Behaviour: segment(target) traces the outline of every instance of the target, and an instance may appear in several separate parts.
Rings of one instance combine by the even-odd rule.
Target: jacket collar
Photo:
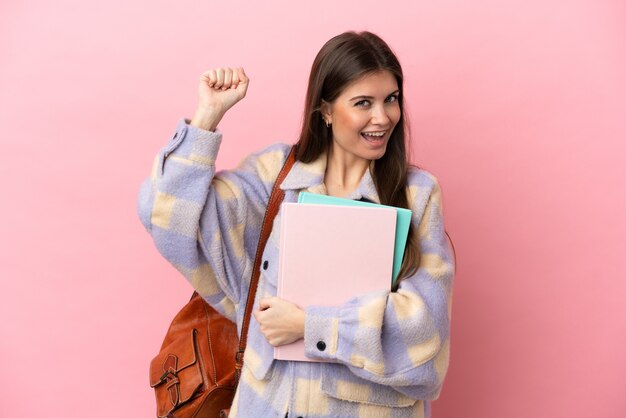
[[[316,160],[309,163],[304,163],[300,161],[296,161],[288,174],[280,186],[281,190],[302,190],[319,194],[327,194],[326,188],[324,184],[324,178],[327,162],[327,154],[323,152]],[[361,179],[360,183],[356,190],[346,197],[353,200],[366,199],[375,203],[380,203],[374,182],[371,173],[373,166],[373,162]]]

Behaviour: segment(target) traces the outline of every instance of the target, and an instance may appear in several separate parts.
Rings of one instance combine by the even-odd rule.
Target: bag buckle
[[[167,381],[171,374],[171,379],[176,379],[178,378],[176,370],[175,370],[171,368],[167,370],[166,370],[160,378],[160,381],[163,382]]]
[[[238,350],[235,354],[236,368],[241,369],[241,368],[243,365],[243,357],[244,351],[240,350]]]

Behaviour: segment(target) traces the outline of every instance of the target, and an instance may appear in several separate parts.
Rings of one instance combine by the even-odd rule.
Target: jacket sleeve
[[[246,296],[250,277],[250,273],[265,207],[269,198],[268,185],[262,179],[259,172],[260,162],[257,153],[247,158],[234,170],[215,173],[215,161],[222,138],[221,131],[211,132],[198,129],[180,120],[175,134],[169,143],[155,158],[151,175],[141,186],[138,204],[138,216],[152,237],[159,252],[178,270],[182,273],[201,296],[228,318],[235,321],[235,311],[242,295]]]
[[[415,274],[402,280],[397,291],[372,293],[359,296],[338,307],[313,306],[306,309],[305,333],[305,348],[307,356],[318,359],[336,362],[347,366],[354,375],[371,382],[392,387],[397,391],[414,399],[434,399],[438,396],[448,365],[451,289],[454,273],[454,256],[444,228],[441,192],[437,181],[431,174],[420,170],[419,179],[409,188],[413,201],[413,221],[419,244],[420,264]]]

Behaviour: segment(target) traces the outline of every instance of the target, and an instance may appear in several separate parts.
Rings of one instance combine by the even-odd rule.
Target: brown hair
[[[323,100],[331,104],[347,85],[365,75],[387,70],[395,77],[399,90],[398,100],[401,111],[401,116],[391,135],[384,155],[373,164],[372,176],[382,204],[405,208],[410,208],[407,193],[407,174],[409,165],[406,151],[408,140],[406,120],[404,113],[403,86],[403,75],[399,61],[390,48],[379,36],[366,31],[357,33],[350,31],[333,37],[321,48],[312,65],[305,102],[303,122],[296,155],[298,160],[307,163],[316,160],[322,153],[327,152],[332,142],[332,131],[326,127],[320,109]],[[419,253],[418,244],[411,224],[399,279],[412,275],[417,270],[419,263]]]

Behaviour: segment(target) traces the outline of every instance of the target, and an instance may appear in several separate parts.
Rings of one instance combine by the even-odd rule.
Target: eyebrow
[[[359,99],[374,99],[374,97],[373,96],[361,95],[360,96],[356,96],[348,100],[350,100],[351,101]],[[387,95],[387,97],[396,93],[399,93],[399,89],[398,89]]]

